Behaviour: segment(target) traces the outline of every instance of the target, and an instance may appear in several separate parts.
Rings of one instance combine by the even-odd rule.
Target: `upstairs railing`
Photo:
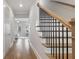
[[[40,28],[39,32],[43,32],[41,33],[44,35],[40,36],[40,38],[45,39],[45,43],[43,43],[44,46],[48,48],[50,48],[50,51],[51,55],[50,53],[51,57],[49,58],[54,59],[75,59],[75,28],[74,30],[75,26],[75,22],[73,21],[69,21],[71,22],[67,23],[61,20],[61,22],[58,17],[58,19],[54,17],[49,15],[44,9],[40,8],[39,7],[40,13],[40,18],[39,16],[40,21],[39,26],[36,27],[40,27]]]
[[[72,30],[71,27],[71,26],[64,18],[59,16],[50,10],[44,5],[42,5],[38,3],[37,6],[45,11],[48,15],[53,17],[57,19],[55,20],[59,20],[62,24],[63,23],[64,26],[70,29],[68,30]]]

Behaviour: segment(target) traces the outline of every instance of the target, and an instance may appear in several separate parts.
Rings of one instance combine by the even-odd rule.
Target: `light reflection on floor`
[[[29,49],[29,39],[25,39],[25,47],[28,51]]]
[[[16,43],[16,48],[18,49],[22,49],[22,39],[18,39]]]
[[[25,48],[28,52],[29,48],[29,39],[27,38],[18,38],[16,45],[17,49],[22,50],[22,47],[26,47]]]
[[[27,38],[20,37],[22,38],[18,38],[14,44],[14,46],[12,48],[5,57],[5,59],[37,59],[32,49],[31,48],[30,44],[29,43],[29,39]]]

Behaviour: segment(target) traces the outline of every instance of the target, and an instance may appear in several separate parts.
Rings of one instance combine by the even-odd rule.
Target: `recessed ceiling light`
[[[23,7],[23,4],[18,5],[21,7]]]

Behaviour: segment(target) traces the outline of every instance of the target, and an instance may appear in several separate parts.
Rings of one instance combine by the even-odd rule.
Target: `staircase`
[[[75,59],[73,57],[74,53],[73,55],[74,48],[73,50],[74,46],[72,46],[76,44],[74,44],[75,40],[73,43],[74,36],[72,31],[74,30],[71,31],[71,29],[63,25],[64,24],[57,19],[56,18],[49,15],[41,8],[39,8],[39,14],[40,12],[39,17],[39,26],[35,26],[40,28],[41,29],[37,31],[42,33],[42,35],[38,37],[42,38],[41,42],[44,47],[46,47],[46,50],[49,52],[46,52],[46,54],[49,58],[50,59]],[[70,24],[73,22],[68,23]]]

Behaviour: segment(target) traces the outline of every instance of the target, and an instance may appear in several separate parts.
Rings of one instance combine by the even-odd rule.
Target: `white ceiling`
[[[31,7],[35,2],[35,0],[5,0],[9,5],[12,9],[15,17],[17,18],[18,17],[24,18],[29,17],[29,12]],[[23,5],[23,7],[19,7],[20,1]]]

